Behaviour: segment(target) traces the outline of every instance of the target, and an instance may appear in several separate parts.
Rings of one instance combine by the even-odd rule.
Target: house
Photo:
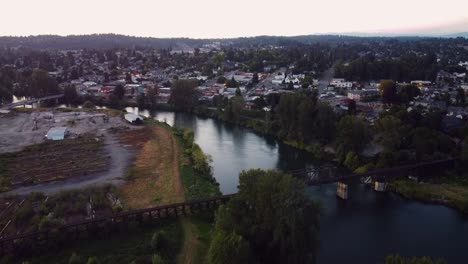
[[[348,89],[352,88],[353,84],[352,82],[346,82],[345,79],[333,79],[330,83],[329,85],[338,88],[344,88]]]
[[[171,88],[167,88],[163,87],[158,89],[157,102],[159,104],[165,104],[169,103],[169,101],[171,94]]]
[[[45,135],[47,139],[52,140],[63,140],[65,137],[67,133],[67,128],[65,127],[53,127],[51,128],[50,128],[46,135]]]
[[[462,128],[464,124],[464,122],[463,118],[459,115],[460,116],[448,115],[442,118],[441,127],[442,125],[442,131],[446,133],[451,133],[457,130]]]
[[[429,86],[433,83],[430,81],[414,80],[415,81],[411,81],[412,86],[413,85],[416,85],[420,87],[425,86]]]
[[[360,101],[371,100],[376,98],[380,96],[380,94],[378,90],[352,90],[354,91],[349,91],[347,95],[348,98],[356,101]]]

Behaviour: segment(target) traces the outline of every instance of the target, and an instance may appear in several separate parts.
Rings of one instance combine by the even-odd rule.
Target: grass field
[[[124,185],[120,189],[124,204],[129,208],[135,209],[144,208],[161,204],[166,204],[184,201],[185,199],[184,191],[179,173],[179,158],[180,152],[179,147],[171,132],[165,128],[156,125],[152,125],[145,130],[149,135],[146,142],[142,142],[133,167],[131,170],[131,179]]]

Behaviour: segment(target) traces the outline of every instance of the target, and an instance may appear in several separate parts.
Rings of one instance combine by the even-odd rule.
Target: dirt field
[[[98,134],[107,129],[122,127],[130,127],[121,117],[108,115],[104,112],[95,111],[87,112],[63,112],[59,110],[53,110],[51,111],[34,111],[30,113],[24,113],[12,112],[6,115],[0,115],[0,153],[13,152],[19,151],[26,146],[40,143],[45,141],[45,136],[50,128],[55,127],[67,127],[71,137],[87,133],[96,133]]]
[[[12,191],[1,193],[0,196],[17,194],[26,195],[32,192],[42,192],[46,194],[53,194],[63,190],[67,190],[94,185],[113,183],[121,183],[123,177],[135,154],[128,146],[124,145],[117,140],[116,131],[124,132],[139,128],[128,124],[120,117],[97,111],[85,112],[62,112],[58,110],[51,111],[36,111],[29,113],[17,113],[13,112],[7,115],[0,116],[0,191],[12,189]],[[62,141],[46,141],[44,136],[50,128],[59,126],[66,126],[71,135]]]

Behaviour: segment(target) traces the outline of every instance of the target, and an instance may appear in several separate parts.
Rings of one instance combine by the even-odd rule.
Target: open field
[[[68,190],[92,185],[112,183],[121,183],[128,166],[133,158],[134,152],[127,146],[118,141],[116,134],[124,133],[137,127],[128,124],[116,113],[109,111],[97,111],[93,110],[81,111],[58,109],[53,110],[45,109],[27,112],[14,111],[6,115],[0,116],[0,192],[4,192],[0,196],[19,194],[24,195],[34,192],[42,192],[48,194],[56,193],[62,190]],[[50,127],[64,126],[68,128],[69,135],[64,141],[47,141],[44,136]]]
[[[139,148],[134,165],[129,172],[128,177],[129,181],[121,187],[121,193],[126,205],[130,208],[143,208],[161,204],[180,202],[185,200],[185,196],[183,187],[179,172],[179,147],[170,130],[160,126],[150,125],[142,131],[132,131],[140,136],[124,135],[120,137],[123,142],[132,142]]]

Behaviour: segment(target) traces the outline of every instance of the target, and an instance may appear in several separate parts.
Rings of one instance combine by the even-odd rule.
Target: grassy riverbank
[[[390,184],[390,189],[408,198],[418,200],[423,202],[439,204],[445,205],[459,210],[464,213],[468,213],[468,185],[463,181],[450,179],[447,177],[443,177],[430,182],[415,182],[405,178],[401,178],[393,181]]]

